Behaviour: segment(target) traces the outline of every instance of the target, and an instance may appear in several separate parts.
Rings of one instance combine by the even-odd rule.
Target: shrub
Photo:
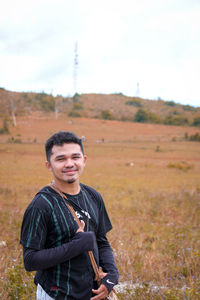
[[[168,164],[168,168],[173,168],[178,169],[184,171],[188,171],[188,170],[193,168],[193,165],[186,163],[188,162],[182,161],[180,162],[171,162]]]
[[[185,132],[184,137],[185,140],[188,140],[189,138],[188,132]]]
[[[33,283],[33,273],[27,272],[24,269],[23,264],[21,258],[19,258],[19,260],[13,266],[8,269],[7,276],[7,282],[5,283],[5,287],[8,293],[9,297],[9,299],[13,300],[18,299],[32,299],[32,295],[35,294],[35,287]]]
[[[40,105],[41,103],[41,109],[45,111],[54,111],[55,109],[55,102],[53,98],[52,97],[48,97],[50,98],[42,99]]]
[[[133,97],[133,99],[126,101],[126,103],[124,104],[133,106],[138,107],[142,107],[142,105],[141,100],[137,99],[138,98],[134,99]]]
[[[165,101],[164,103],[169,106],[173,106],[172,107],[176,106],[176,103],[173,101]]]
[[[69,115],[67,116],[74,117],[81,117],[81,114],[78,112],[74,110],[73,110],[67,114]]]
[[[195,134],[189,136],[189,140],[192,141],[196,141],[200,142],[200,134],[199,133],[195,133]]]
[[[200,126],[200,116],[198,116],[194,118],[193,123],[194,126]]]
[[[180,115],[181,113],[177,110],[176,109],[172,111],[171,114],[174,115]]]
[[[110,111],[108,110],[104,110],[102,111],[101,112],[101,118],[106,120],[110,120],[114,119],[114,117]]]
[[[188,135],[187,131],[184,136],[184,139],[188,141],[195,141],[200,142],[200,134],[198,133],[196,133],[192,135]]]
[[[13,144],[21,144],[22,142],[20,138],[15,138],[12,136],[13,137],[9,138],[7,142]]]
[[[175,138],[174,136],[171,140],[172,142],[176,142],[177,140],[176,136]]]
[[[197,109],[195,107],[188,105],[182,105],[183,110],[186,111],[196,111]]]
[[[185,117],[181,115],[168,115],[164,120],[164,124],[169,125],[180,125],[178,126],[184,125],[188,125],[189,123],[188,118]]]
[[[154,113],[150,112],[148,112],[144,109],[139,109],[135,115],[133,120],[136,122],[145,123],[160,123],[161,121],[160,117]]]
[[[150,112],[148,114],[148,121],[151,123],[161,123],[161,120],[159,116],[154,113]]]
[[[79,102],[75,102],[73,105],[73,109],[76,110],[82,110],[83,108],[83,104]]]
[[[118,92],[113,94],[114,95],[124,96],[125,95],[121,92]]]
[[[155,152],[161,152],[162,151],[160,147],[160,145],[157,145],[155,149]]]
[[[55,109],[55,100],[53,96],[49,96],[49,95],[44,93],[40,93],[36,95],[35,100],[39,103],[35,103],[38,108],[38,105],[40,109],[44,111],[54,111]]]
[[[7,120],[5,118],[3,122],[3,126],[4,127],[0,128],[0,134],[8,134],[9,133],[9,129]]]

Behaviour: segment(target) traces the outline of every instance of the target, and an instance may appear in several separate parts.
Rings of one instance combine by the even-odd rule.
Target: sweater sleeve
[[[107,275],[103,278],[101,282],[106,286],[109,292],[113,289],[114,285],[116,285],[118,282],[118,278],[119,276],[118,271],[116,266],[112,249],[106,237],[107,236],[101,236],[97,238],[97,242],[99,251],[99,265],[102,267],[103,271],[107,273]]]
[[[79,255],[85,251],[93,250],[95,241],[95,236],[93,232],[78,232],[71,241],[60,246],[54,248],[38,250],[27,248],[23,245],[23,251],[24,265],[26,270],[28,271],[41,270],[49,268],[61,263],[63,263],[68,260]]]

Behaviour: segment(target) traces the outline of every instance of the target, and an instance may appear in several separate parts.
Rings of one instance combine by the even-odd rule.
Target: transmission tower
[[[78,72],[78,43],[76,40],[75,44],[74,57],[74,67],[73,82],[74,94],[78,93],[77,92],[77,88]]]
[[[137,97],[139,97],[140,93],[140,88],[139,83],[137,83],[136,96]]]

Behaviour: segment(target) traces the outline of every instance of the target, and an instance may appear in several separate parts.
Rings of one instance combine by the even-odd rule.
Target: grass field
[[[1,278],[0,299],[35,299],[35,288],[32,282],[34,274],[25,272],[23,268],[21,248],[19,244],[19,237],[22,218],[25,208],[39,189],[51,181],[51,175],[44,165],[44,142],[49,135],[58,130],[68,130],[76,132],[80,136],[85,135],[85,151],[88,156],[87,165],[81,181],[96,188],[103,196],[113,225],[113,229],[108,236],[114,250],[117,265],[119,269],[121,282],[140,283],[133,293],[130,289],[126,289],[120,297],[126,299],[200,299],[200,149],[200,143],[183,141],[185,132],[192,134],[200,130],[192,127],[173,127],[161,125],[140,124],[84,119],[54,119],[50,116],[35,115],[31,117],[22,117],[18,119],[17,128],[10,128],[11,134],[0,136],[0,147],[1,161],[0,176],[1,180],[0,193],[0,228],[1,232],[0,245],[0,274]]]

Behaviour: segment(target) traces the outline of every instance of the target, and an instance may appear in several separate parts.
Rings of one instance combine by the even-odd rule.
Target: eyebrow
[[[61,158],[67,156],[64,154],[59,154],[61,155],[58,155],[54,158]],[[81,156],[81,153],[72,153],[71,156]]]

